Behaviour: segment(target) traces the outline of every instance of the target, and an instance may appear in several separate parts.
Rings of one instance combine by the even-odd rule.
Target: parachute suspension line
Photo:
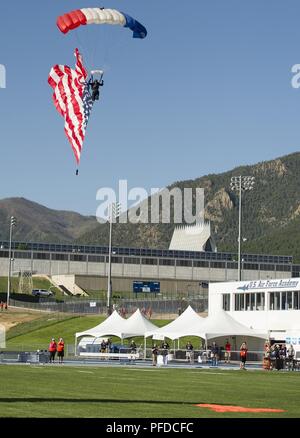
[[[88,70],[90,70],[90,65],[91,67],[90,60],[91,62],[90,55],[86,49],[85,51],[85,45],[79,34],[80,33],[80,29],[76,29],[73,31],[75,38],[76,46],[78,47],[80,52],[84,54],[85,59],[85,63]],[[88,33],[90,32],[88,29]]]

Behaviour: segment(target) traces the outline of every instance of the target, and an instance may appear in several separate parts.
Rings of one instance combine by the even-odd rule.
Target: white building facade
[[[250,281],[213,283],[209,284],[209,315],[213,314],[219,310],[223,309],[239,322],[251,328],[258,330],[268,331],[271,338],[284,340],[289,336],[300,334],[300,278],[292,278],[288,279],[274,279]]]

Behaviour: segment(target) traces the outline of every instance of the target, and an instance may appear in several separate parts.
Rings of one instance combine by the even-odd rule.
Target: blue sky
[[[177,181],[225,171],[238,165],[256,163],[300,150],[300,90],[291,88],[292,66],[300,62],[300,4],[298,0],[250,0],[187,0],[183,2],[167,0],[107,0],[102,3],[95,0],[43,0],[9,1],[1,0],[0,63],[7,68],[7,89],[0,89],[1,166],[0,181],[0,198],[21,196],[55,209],[73,210],[85,214],[95,214],[97,206],[96,191],[103,187],[117,188],[119,179],[127,179],[129,188],[142,187],[149,191],[151,187],[162,187]],[[74,65],[73,51],[78,44],[90,68],[105,68],[105,83],[100,101],[95,107],[89,124],[78,177],[73,153],[63,131],[63,120],[54,108],[47,79],[51,66],[57,63]],[[110,26],[88,26],[64,37],[55,26],[57,16],[76,8],[103,6],[127,12],[148,27],[148,37],[143,40],[133,40],[129,30]]]

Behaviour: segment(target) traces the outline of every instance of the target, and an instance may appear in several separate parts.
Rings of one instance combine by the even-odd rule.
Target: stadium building
[[[236,320],[242,324],[261,332],[268,332],[270,339],[288,343],[293,343],[300,351],[300,278],[295,278],[273,279],[209,284],[209,315],[217,314],[221,309],[225,311]]]
[[[165,294],[185,293],[190,295],[199,296],[207,295],[207,287],[209,282],[232,282],[237,280],[237,272],[238,266],[236,253],[227,253],[208,251],[199,251],[126,248],[112,247],[112,276],[113,292],[133,292],[133,282],[137,280],[160,281],[160,293]],[[106,290],[109,265],[109,248],[100,246],[12,242],[12,272],[14,276],[23,271],[29,271],[35,274],[51,276],[57,284],[64,285],[71,294],[86,290]],[[299,277],[300,265],[294,265],[292,256],[242,254],[242,279],[250,281]],[[9,242],[3,240],[0,244],[0,276],[6,276],[8,272],[8,254]]]

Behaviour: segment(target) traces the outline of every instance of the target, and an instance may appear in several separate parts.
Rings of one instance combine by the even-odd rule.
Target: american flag
[[[65,118],[65,132],[71,144],[77,163],[79,164],[81,152],[88,122],[93,105],[92,98],[89,91],[89,87],[87,83],[88,73],[83,64],[82,57],[77,48],[75,49],[76,65],[75,71],[66,65],[55,65],[51,70],[48,79],[48,83],[54,90],[53,98],[55,106],[60,114]]]

